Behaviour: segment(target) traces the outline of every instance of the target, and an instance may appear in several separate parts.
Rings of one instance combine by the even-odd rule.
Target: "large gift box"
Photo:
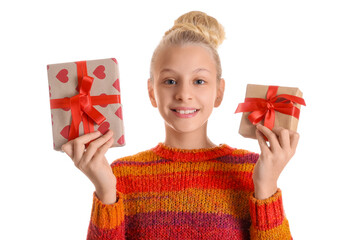
[[[114,140],[112,147],[117,147],[125,145],[121,98],[120,97],[119,72],[117,62],[115,58],[104,59],[85,61],[71,62],[47,65],[51,114],[52,121],[53,141],[53,148],[59,152],[63,144],[79,136],[98,130],[104,134],[110,129],[114,132],[113,136]]]
[[[236,113],[243,112],[241,122],[238,133],[247,138],[257,138],[255,133],[256,129],[255,125],[259,123],[271,129],[274,127],[279,126],[293,131],[297,131],[297,128],[301,105],[306,105],[302,97],[302,93],[298,88],[290,87],[269,86],[265,85],[247,84],[245,102],[239,104],[235,112]]]

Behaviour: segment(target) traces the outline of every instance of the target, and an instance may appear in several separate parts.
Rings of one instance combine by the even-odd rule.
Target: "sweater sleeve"
[[[124,214],[124,210],[123,197],[121,192],[117,191],[117,198],[115,204],[105,204],[100,201],[96,195],[94,190],[93,197],[93,204],[91,214],[91,218],[88,230],[87,240],[121,240],[125,239]]]
[[[279,188],[276,193],[270,197],[266,199],[260,200],[255,198],[253,193],[250,195],[249,204],[250,206],[251,224],[250,230],[251,240],[266,240],[278,239],[287,240],[292,239],[289,226],[288,220],[286,219],[283,207],[281,191]]]

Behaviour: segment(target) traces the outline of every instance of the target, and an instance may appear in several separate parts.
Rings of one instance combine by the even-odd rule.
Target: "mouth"
[[[200,109],[193,108],[179,107],[178,108],[172,109],[171,109],[177,117],[182,118],[192,118],[196,116],[200,110]]]
[[[186,114],[192,114],[199,111],[201,109],[189,108],[187,109],[170,109],[174,112],[176,112],[183,115]]]

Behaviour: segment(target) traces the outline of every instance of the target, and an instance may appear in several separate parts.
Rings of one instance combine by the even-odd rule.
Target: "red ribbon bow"
[[[79,61],[81,62],[76,62],[77,66],[78,84],[80,93],[70,98],[54,99],[50,100],[51,109],[62,108],[70,108],[71,110],[72,120],[68,139],[69,141],[79,136],[79,126],[81,121],[83,121],[84,133],[85,134],[89,133],[94,131],[94,121],[98,126],[106,119],[102,114],[93,107],[93,105],[100,105],[107,104],[120,103],[120,95],[114,95],[90,96],[90,92],[93,82],[94,78],[87,76],[87,72],[86,61]]]
[[[251,112],[248,118],[254,125],[264,119],[264,126],[272,130],[274,126],[275,118],[275,111],[277,111],[289,115],[293,116],[299,119],[300,110],[293,104],[296,103],[306,106],[304,99],[296,96],[285,94],[276,95],[278,90],[278,86],[269,86],[267,93],[266,99],[260,98],[245,98],[245,102],[239,104],[235,112],[235,113],[242,112]]]

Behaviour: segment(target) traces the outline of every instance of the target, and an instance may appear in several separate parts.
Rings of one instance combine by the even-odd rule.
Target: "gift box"
[[[53,138],[53,148],[59,152],[63,144],[79,136],[98,130],[104,134],[110,129],[115,133],[113,135],[114,141],[111,147],[119,147],[125,145],[124,134],[124,130],[120,92],[118,63],[114,58],[52,64],[47,65],[52,126]]]
[[[301,105],[305,105],[305,102],[302,98],[302,93],[298,88],[292,87],[268,86],[265,85],[247,84],[245,102],[239,104],[235,112],[236,113],[243,112],[239,130],[239,134],[247,138],[257,138],[255,133],[256,129],[255,125],[259,123],[271,129],[274,127],[279,126],[293,131],[297,131],[298,122],[299,118]]]

